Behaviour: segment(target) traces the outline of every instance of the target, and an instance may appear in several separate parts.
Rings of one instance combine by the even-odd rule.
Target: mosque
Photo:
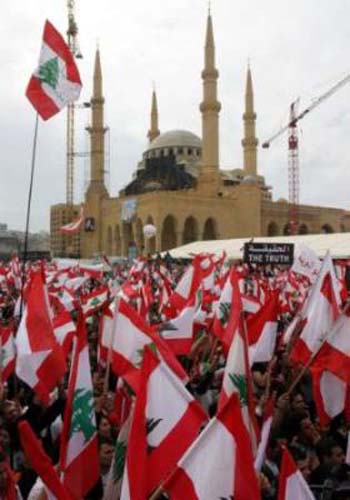
[[[202,72],[203,98],[199,108],[202,118],[202,138],[187,130],[173,130],[161,133],[159,129],[157,100],[155,90],[152,97],[151,120],[148,134],[149,144],[140,161],[131,180],[119,193],[118,197],[111,197],[106,188],[104,177],[105,145],[104,103],[100,54],[97,49],[94,69],[93,94],[91,101],[91,125],[88,129],[90,136],[90,179],[83,204],[84,221],[79,234],[68,236],[60,233],[59,228],[78,215],[81,207],[77,205],[70,207],[65,204],[51,206],[51,249],[54,256],[79,256],[87,258],[103,253],[112,256],[127,256],[132,251],[146,254],[167,250],[192,241],[289,234],[288,220],[289,204],[284,198],[273,202],[271,186],[266,185],[264,177],[258,174],[257,161],[258,140],[255,129],[256,118],[251,70],[247,69],[245,98],[243,150],[243,169],[220,170],[219,157],[219,118],[221,107],[217,93],[217,83],[219,75],[215,62],[215,48],[212,18],[210,12],[207,21],[205,47],[205,64]],[[342,232],[350,230],[350,213],[341,209],[313,206],[299,205],[299,234],[330,232]],[[145,239],[143,229],[148,224],[155,226],[156,232],[153,237]]]

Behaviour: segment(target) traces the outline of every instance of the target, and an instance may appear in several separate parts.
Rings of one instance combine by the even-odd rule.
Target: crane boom
[[[350,73],[334,85],[326,92],[319,97],[310,105],[298,114],[284,126],[280,129],[266,141],[262,145],[263,148],[269,148],[270,144],[277,138],[285,132],[291,127],[292,127],[323,102],[339,90],[348,83],[350,82]]]

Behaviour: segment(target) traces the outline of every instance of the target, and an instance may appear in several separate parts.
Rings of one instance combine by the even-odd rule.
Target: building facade
[[[54,256],[73,254],[86,258],[102,253],[109,255],[127,256],[132,248],[144,254],[162,251],[197,240],[226,239],[238,237],[273,236],[288,233],[289,203],[285,200],[273,201],[271,189],[259,174],[257,161],[258,141],[255,130],[256,118],[251,70],[247,71],[245,98],[243,150],[243,165],[242,169],[220,170],[219,159],[219,118],[221,107],[217,92],[218,71],[215,62],[215,48],[212,18],[210,13],[207,20],[205,47],[204,68],[202,72],[203,96],[200,108],[202,119],[202,138],[187,130],[172,130],[160,134],[156,92],[152,96],[151,121],[148,133],[149,145],[137,167],[130,183],[121,190],[118,197],[110,197],[104,182],[104,139],[106,128],[104,121],[104,103],[100,54],[98,49],[95,58],[93,95],[91,101],[91,125],[88,129],[91,147],[90,180],[83,204],[85,223],[78,234],[72,238],[60,235],[59,227],[67,222],[68,213],[78,213],[79,207],[70,207],[60,204],[51,207],[51,248]],[[350,213],[340,209],[300,205],[298,233],[342,232],[350,230]],[[143,229],[148,223],[156,227],[155,237],[145,239]]]

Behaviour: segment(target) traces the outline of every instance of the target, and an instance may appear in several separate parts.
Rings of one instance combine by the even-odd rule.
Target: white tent
[[[323,257],[329,249],[332,258],[350,258],[350,233],[334,233],[332,234],[317,234],[290,236],[260,237],[253,238],[243,238],[224,240],[198,241],[178,247],[169,251],[170,255],[174,258],[189,258],[195,254],[204,253],[211,253],[220,256],[224,250],[228,258],[235,259],[239,259],[243,258],[243,251],[244,243],[249,241],[274,243],[292,243],[297,244],[302,243],[314,251],[318,257]]]

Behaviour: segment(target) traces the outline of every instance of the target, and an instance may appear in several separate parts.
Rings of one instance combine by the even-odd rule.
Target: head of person
[[[103,438],[107,438],[107,439],[111,438],[111,426],[109,421],[107,417],[103,416],[101,416],[98,427],[98,432],[100,437]]]
[[[289,451],[290,451],[294,460],[295,461],[298,468],[306,481],[308,482],[310,478],[311,473],[310,462],[308,454],[304,447],[297,445],[293,445],[289,447]]]
[[[107,474],[110,469],[115,449],[115,445],[114,441],[110,438],[102,438],[102,436],[99,440],[99,457],[100,471],[103,475]]]
[[[5,422],[10,423],[14,423],[19,417],[21,413],[20,405],[16,402],[11,400],[6,400],[1,404],[0,413],[5,421]]]
[[[322,439],[317,445],[316,450],[321,464],[327,465],[331,467],[345,463],[345,455],[343,450],[337,442],[332,439],[328,438],[329,439]]]

